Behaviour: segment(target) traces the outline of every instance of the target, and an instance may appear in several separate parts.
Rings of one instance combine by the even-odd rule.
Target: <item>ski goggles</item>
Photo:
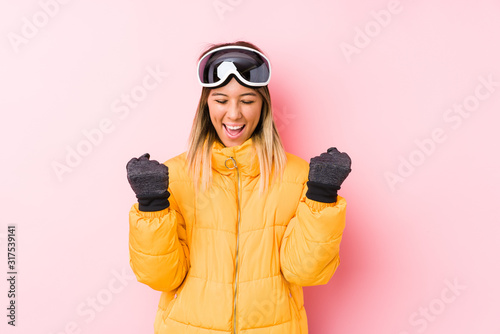
[[[241,46],[225,46],[214,49],[203,56],[198,63],[198,80],[203,87],[217,87],[223,85],[231,75],[234,75],[240,84],[251,87],[260,87],[265,86],[269,83],[271,75],[271,68],[269,60],[260,52],[252,48]]]

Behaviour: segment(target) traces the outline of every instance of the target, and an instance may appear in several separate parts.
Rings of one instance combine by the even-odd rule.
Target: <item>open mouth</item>
[[[237,138],[242,132],[245,126],[245,125],[232,126],[232,125],[223,124],[226,134],[231,138]]]

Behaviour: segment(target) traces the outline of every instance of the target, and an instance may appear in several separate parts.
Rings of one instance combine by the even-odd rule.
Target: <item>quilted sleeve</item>
[[[295,216],[290,221],[284,234],[280,248],[280,261],[282,273],[287,281],[302,286],[325,285],[331,279],[339,264],[339,249],[342,236],[345,226],[346,200],[338,195],[336,203],[324,203],[313,201],[304,196],[308,187],[305,185],[301,199],[297,208]]]
[[[174,196],[172,194],[169,199],[170,205],[167,209],[155,212],[143,212],[138,210],[138,204],[133,205],[129,214],[129,241],[130,265],[139,282],[143,283],[158,291],[170,291],[177,288],[183,281],[190,267],[189,250],[186,240],[186,228],[184,220],[178,209]]]

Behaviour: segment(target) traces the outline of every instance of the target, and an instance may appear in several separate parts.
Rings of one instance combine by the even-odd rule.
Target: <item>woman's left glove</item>
[[[351,159],[346,153],[340,152],[335,148],[334,147],[327,149],[327,152],[315,157],[310,160],[309,179],[307,183],[308,189],[306,197],[312,200],[325,203],[334,203],[337,199],[337,192],[340,188],[340,187],[351,171]]]

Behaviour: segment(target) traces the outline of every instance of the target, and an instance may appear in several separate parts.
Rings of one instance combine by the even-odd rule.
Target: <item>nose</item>
[[[228,104],[228,108],[226,112],[226,118],[230,120],[237,120],[241,118],[241,112],[239,104],[235,101],[233,101]]]

